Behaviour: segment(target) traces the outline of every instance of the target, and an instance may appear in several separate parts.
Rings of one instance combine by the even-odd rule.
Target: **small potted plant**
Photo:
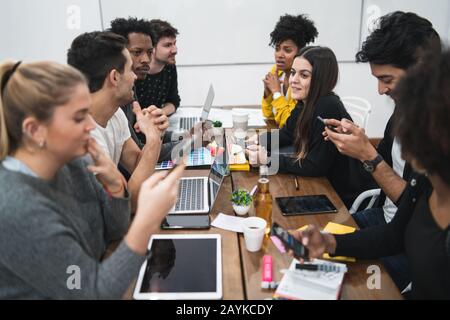
[[[238,189],[233,192],[231,196],[231,200],[233,208],[236,214],[240,215],[244,215],[247,214],[250,208],[252,202],[252,198],[250,194],[247,190],[243,189]]]
[[[212,122],[212,131],[214,136],[217,137],[223,136],[223,133],[222,122],[217,120]]]

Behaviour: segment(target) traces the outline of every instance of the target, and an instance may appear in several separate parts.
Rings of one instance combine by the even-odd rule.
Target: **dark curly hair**
[[[389,64],[401,69],[405,70],[417,63],[425,48],[430,47],[440,50],[441,42],[438,34],[430,21],[415,14],[415,13],[397,11],[383,16],[378,20],[379,25],[377,29],[370,34],[364,42],[361,49],[356,55],[356,62],[368,62],[380,65],[385,65]]]
[[[87,77],[89,84],[89,88],[91,93],[98,91],[102,88],[105,80],[110,71],[114,69],[123,74],[126,58],[122,52],[126,47],[126,39],[120,35],[110,32],[101,32],[97,31],[95,32],[85,33],[80,35],[74,39],[68,52],[68,64],[81,71]]]
[[[318,35],[318,32],[314,24],[314,22],[309,19],[307,15],[301,15],[295,16],[287,14],[281,16],[274,29],[270,34],[270,41],[269,45],[273,47],[282,42],[286,40],[292,40],[297,46],[299,50],[304,47],[309,43],[313,42]]]
[[[150,25],[152,32],[154,44],[156,46],[160,39],[166,37],[175,38],[179,34],[177,29],[172,26],[169,22],[158,19],[154,19],[150,21]]]
[[[131,33],[141,33],[150,36],[153,40],[153,36],[150,22],[144,19],[138,19],[134,17],[129,17],[128,19],[122,18],[117,18],[111,21],[111,27],[107,30],[113,32],[122,36],[128,40],[128,35]]]
[[[412,68],[398,84],[394,92],[397,100],[394,116],[394,131],[401,143],[403,155],[408,159],[413,158],[429,173],[439,175],[449,186],[450,184],[450,86],[450,52],[448,49],[442,53],[430,52],[425,55],[421,64]]]

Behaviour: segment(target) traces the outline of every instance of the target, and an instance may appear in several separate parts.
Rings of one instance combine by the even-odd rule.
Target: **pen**
[[[257,185],[255,185],[251,191],[250,194],[250,196],[253,196],[255,193],[257,189]]]
[[[298,189],[299,191],[299,186],[297,178],[297,176],[294,176],[295,187],[297,191]]]
[[[318,271],[329,272],[343,272],[343,273],[347,272],[347,267],[343,267],[334,265],[324,264],[295,264],[295,269],[298,270]]]

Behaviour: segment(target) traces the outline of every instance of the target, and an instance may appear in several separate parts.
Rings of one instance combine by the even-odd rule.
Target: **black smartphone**
[[[276,223],[273,223],[271,230],[271,236],[275,236],[282,242],[286,249],[286,250],[291,249],[293,252],[295,258],[300,259],[308,260],[308,249],[304,246],[289,233],[284,229]]]
[[[161,229],[210,229],[210,219],[209,215],[168,215],[163,221],[161,225]]]
[[[325,126],[331,130],[332,131],[338,133],[337,129],[336,128],[336,127],[329,125],[327,125],[325,121],[322,117],[318,116],[317,119],[323,123],[324,125]]]

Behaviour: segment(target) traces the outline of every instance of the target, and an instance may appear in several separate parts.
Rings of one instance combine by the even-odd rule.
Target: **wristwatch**
[[[383,159],[383,157],[379,154],[377,154],[377,155],[374,159],[370,160],[363,161],[363,166],[366,171],[370,173],[374,172],[377,166]]]
[[[282,94],[278,91],[274,93],[273,96],[273,100],[275,100],[282,96]]]

